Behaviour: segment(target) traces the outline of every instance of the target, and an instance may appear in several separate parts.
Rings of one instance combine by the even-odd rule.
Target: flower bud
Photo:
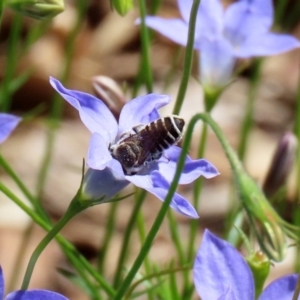
[[[87,201],[101,199],[101,202],[94,201],[96,204],[105,203],[110,201],[114,195],[115,195],[128,185],[130,181],[128,181],[123,178],[119,178],[119,176],[115,173],[113,169],[107,167],[102,170],[88,169],[84,176],[82,185],[81,196],[82,199]]]
[[[289,132],[284,134],[279,142],[271,163],[269,170],[263,185],[263,190],[268,198],[274,196],[278,191],[286,182],[286,180],[292,168],[295,158],[295,154],[297,146],[297,140],[293,133]]]
[[[125,16],[133,7],[133,1],[131,0],[111,0],[111,4],[114,9],[122,16]]]
[[[63,11],[64,11],[64,1],[62,0],[9,0],[5,3],[14,10],[26,16],[37,19],[48,19],[52,18]]]
[[[285,256],[287,246],[285,237],[285,233],[289,233],[285,229],[285,222],[277,213],[266,198],[254,180],[244,172],[239,174],[236,178],[238,183],[238,187],[244,207],[249,218],[251,227],[254,231],[262,251],[271,259],[275,261],[281,261]]]
[[[118,119],[122,108],[126,102],[127,102],[123,92],[117,83],[112,79],[108,77],[104,76],[97,76],[92,78],[92,83],[96,96],[104,102],[108,107],[117,119]]]
[[[248,264],[251,269],[254,279],[255,284],[256,298],[260,295],[263,290],[264,284],[269,274],[270,270],[271,263],[269,259],[264,254],[262,251],[258,251],[249,255],[246,259]]]

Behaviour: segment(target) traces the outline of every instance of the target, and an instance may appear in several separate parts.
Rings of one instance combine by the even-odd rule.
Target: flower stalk
[[[27,290],[29,285],[30,280],[36,263],[39,257],[48,244],[49,244],[62,229],[72,218],[89,206],[83,204],[79,199],[77,194],[71,202],[67,210],[60,220],[56,223],[53,227],[46,235],[39,244],[34,251],[31,256],[26,270],[21,288],[23,290]]]
[[[199,118],[208,124],[212,128],[223,147],[234,173],[234,177],[241,201],[244,208],[247,213],[251,226],[262,250],[269,258],[275,261],[280,261],[285,257],[286,247],[285,233],[292,238],[297,239],[297,229],[291,225],[287,224],[277,213],[266,198],[256,183],[245,171],[235,152],[229,144],[224,134],[214,120],[207,114],[199,114]]]
[[[157,233],[164,219],[176,190],[182,172],[184,167],[185,161],[191,141],[194,127],[201,118],[201,114],[196,114],[191,120],[188,125],[185,137],[183,142],[182,149],[178,162],[175,173],[174,178],[169,188],[167,195],[163,204],[155,220],[139,253],[132,267],[125,278],[113,299],[115,300],[122,299],[122,298],[128,289],[131,283],[143,262],[149,251]]]
[[[187,88],[189,78],[191,73],[193,57],[194,46],[195,32],[196,30],[197,14],[200,3],[200,0],[194,0],[192,6],[190,14],[190,19],[188,31],[188,36],[186,49],[185,53],[184,64],[183,74],[181,80],[177,97],[173,111],[173,114],[178,115],[180,112],[183,103]]]

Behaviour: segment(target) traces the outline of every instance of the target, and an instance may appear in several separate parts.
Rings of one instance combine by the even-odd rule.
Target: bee
[[[138,125],[132,128],[134,133],[125,133],[116,144],[110,146],[109,149],[113,157],[121,163],[123,170],[126,175],[135,175],[151,162],[156,161],[161,158],[163,151],[167,149],[178,142],[182,137],[183,128],[185,123],[183,119],[177,116],[174,115],[158,119],[146,125]]]

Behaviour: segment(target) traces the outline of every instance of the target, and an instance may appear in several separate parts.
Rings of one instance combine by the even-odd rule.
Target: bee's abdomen
[[[148,125],[148,129],[151,133],[156,142],[156,146],[154,150],[159,151],[164,151],[162,150],[167,149],[171,146],[178,142],[181,138],[184,125],[184,121],[183,119],[176,116],[170,116],[168,117],[162,118],[157,120],[153,122]]]

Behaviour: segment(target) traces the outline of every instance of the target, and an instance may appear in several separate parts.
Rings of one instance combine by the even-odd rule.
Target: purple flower
[[[109,150],[110,145],[113,145],[119,141],[121,135],[125,133],[132,132],[132,128],[137,125],[143,124],[147,124],[159,118],[157,109],[169,103],[170,97],[165,95],[151,94],[136,98],[125,104],[120,114],[118,123],[110,111],[102,101],[89,94],[64,88],[58,80],[51,78],[50,83],[63,98],[79,111],[80,118],[92,134],[87,157],[87,164],[89,168],[84,179],[83,190],[88,198],[98,198],[103,197],[102,202],[106,202],[130,182],[139,187],[144,189],[153,194],[161,200],[164,201],[175,173],[177,161],[181,152],[180,148],[176,146],[171,146],[158,161],[154,161],[146,165],[138,174],[129,176],[124,174],[122,167],[118,160],[114,159]],[[189,184],[201,175],[207,178],[212,178],[219,174],[216,168],[210,163],[203,159],[193,160],[187,156],[184,169],[180,179],[180,184]],[[193,218],[197,218],[198,214],[193,207],[187,200],[176,192],[170,205],[175,210],[180,213]]]
[[[11,300],[42,300],[40,299],[47,300],[68,300],[67,298],[57,293],[51,291],[45,290],[33,290],[27,291],[21,290],[9,293],[4,299],[4,280],[2,268],[0,266],[0,299]]]
[[[21,118],[19,117],[4,113],[0,113],[0,143],[4,142],[6,139],[8,137],[18,124],[20,122]]]
[[[222,87],[227,84],[230,79],[237,58],[248,58],[254,56],[266,56],[278,54],[295,48],[300,46],[299,41],[290,35],[270,32],[273,21],[273,11],[272,0],[241,0],[232,4],[224,11],[221,0],[201,0],[197,17],[194,48],[201,51],[200,66],[200,70],[201,80],[204,86],[215,87]],[[188,30],[190,13],[193,0],[178,0],[178,5],[183,19],[164,19],[159,17],[147,16],[145,21],[146,25],[164,35],[180,45],[186,46],[187,42]]]
[[[244,259],[236,249],[227,242],[221,239],[206,230],[199,250],[196,257],[194,265],[194,282],[197,291],[202,300],[223,300],[227,299],[246,300],[255,300],[255,295],[254,280],[250,268]],[[268,300],[272,299],[291,300],[295,289],[297,281],[297,274],[282,277],[274,281],[263,291],[258,300]]]

